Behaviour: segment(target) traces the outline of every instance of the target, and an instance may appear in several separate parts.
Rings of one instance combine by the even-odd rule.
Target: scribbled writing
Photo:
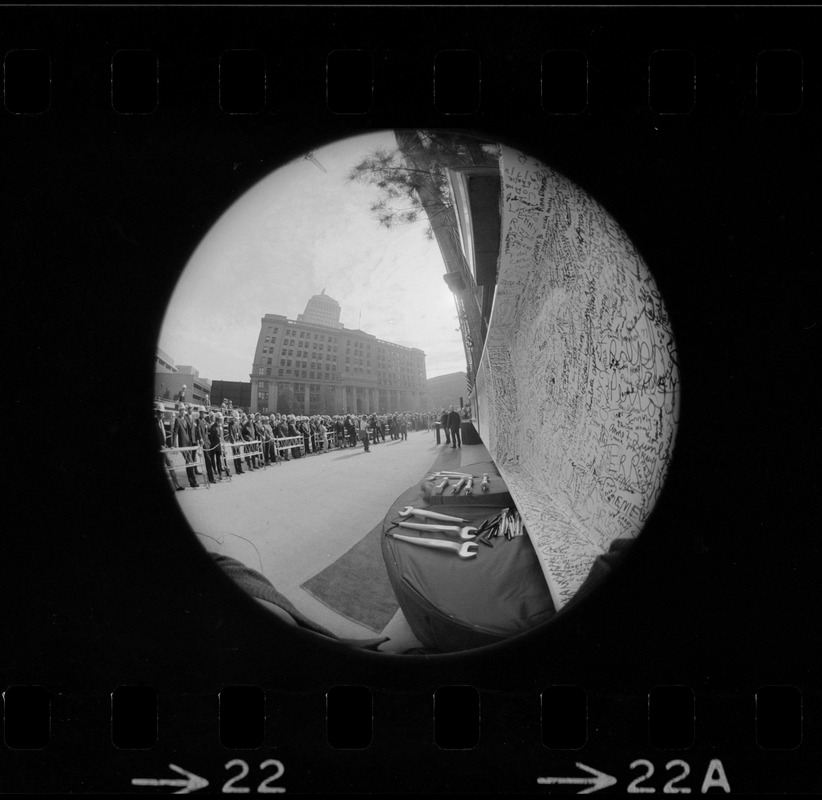
[[[617,537],[635,537],[653,507],[664,482],[673,450],[679,401],[679,382],[675,344],[668,315],[650,272],[623,231],[597,203],[559,173],[522,154],[503,147],[501,160],[503,193],[500,268],[494,310],[478,382],[483,388],[482,406],[490,450],[521,510],[556,603],[561,606],[571,598],[587,575],[595,558]]]

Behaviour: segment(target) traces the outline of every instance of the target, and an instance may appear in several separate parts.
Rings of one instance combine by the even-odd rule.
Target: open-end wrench
[[[445,489],[449,484],[449,480],[446,476],[441,482],[435,489],[435,494],[442,494]]]
[[[462,478],[456,485],[452,490],[452,494],[459,494],[463,487],[467,484],[468,478]]]
[[[431,474],[435,477],[464,478],[472,477],[472,475],[467,473],[463,473],[447,471],[439,471]]]
[[[474,526],[455,526],[437,525],[418,523],[400,522],[398,527],[424,531],[435,531],[447,533],[457,533],[462,540],[471,540],[476,538],[478,528]]]
[[[400,517],[405,518],[412,515],[418,517],[431,519],[450,522],[464,523],[468,522],[468,520],[423,509],[418,509],[411,506],[407,506],[397,512]]]
[[[419,537],[405,536],[400,534],[388,533],[389,536],[420,546],[449,550],[455,552],[461,558],[465,559],[477,556],[478,545],[474,542],[464,542],[462,543],[452,542],[440,539],[428,539]]]

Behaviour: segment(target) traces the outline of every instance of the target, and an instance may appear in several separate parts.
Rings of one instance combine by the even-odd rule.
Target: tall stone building
[[[340,307],[337,301],[324,293],[310,298],[303,313],[293,321],[282,315],[266,314],[262,319],[251,372],[251,410],[263,413],[325,414],[413,412],[426,410],[426,388],[425,355],[422,350],[392,343],[360,330],[349,330],[339,323]]]
[[[339,320],[341,309],[338,302],[325,294],[325,289],[323,289],[320,295],[314,295],[308,300],[305,310],[303,314],[298,315],[297,321],[328,327],[342,328],[343,327]]]

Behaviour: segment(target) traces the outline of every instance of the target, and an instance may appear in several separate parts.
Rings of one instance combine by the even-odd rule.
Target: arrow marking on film
[[[590,773],[591,777],[547,777],[537,779],[538,784],[557,784],[580,785],[590,784],[591,785],[579,792],[579,794],[592,793],[601,789],[607,788],[617,783],[616,778],[580,762],[576,762],[576,767]]]
[[[167,779],[137,778],[132,779],[131,784],[137,786],[172,786],[181,787],[175,793],[190,793],[199,790],[208,786],[207,780],[188,771],[174,764],[169,764],[170,769],[186,777],[182,779],[176,778]]]

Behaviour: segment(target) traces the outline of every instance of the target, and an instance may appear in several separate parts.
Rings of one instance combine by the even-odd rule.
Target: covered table
[[[462,559],[452,552],[427,548],[383,535],[382,550],[390,581],[408,623],[415,635],[426,648],[436,652],[453,652],[497,643],[542,624],[556,613],[530,538],[525,535],[508,540],[503,537],[493,539],[493,548],[478,542],[476,558]],[[436,504],[432,509],[478,523],[498,513],[507,503],[489,503],[487,496],[475,495],[471,497],[449,495],[448,505]],[[454,535],[430,531],[422,532],[397,527],[398,511],[406,506],[424,508],[428,506],[421,488],[416,485],[395,501],[383,523],[383,532],[460,542]],[[431,523],[435,521],[408,517],[409,521]]]
[[[462,445],[469,445],[482,444],[482,440],[479,435],[474,425],[472,420],[462,419],[460,427],[461,439]]]

